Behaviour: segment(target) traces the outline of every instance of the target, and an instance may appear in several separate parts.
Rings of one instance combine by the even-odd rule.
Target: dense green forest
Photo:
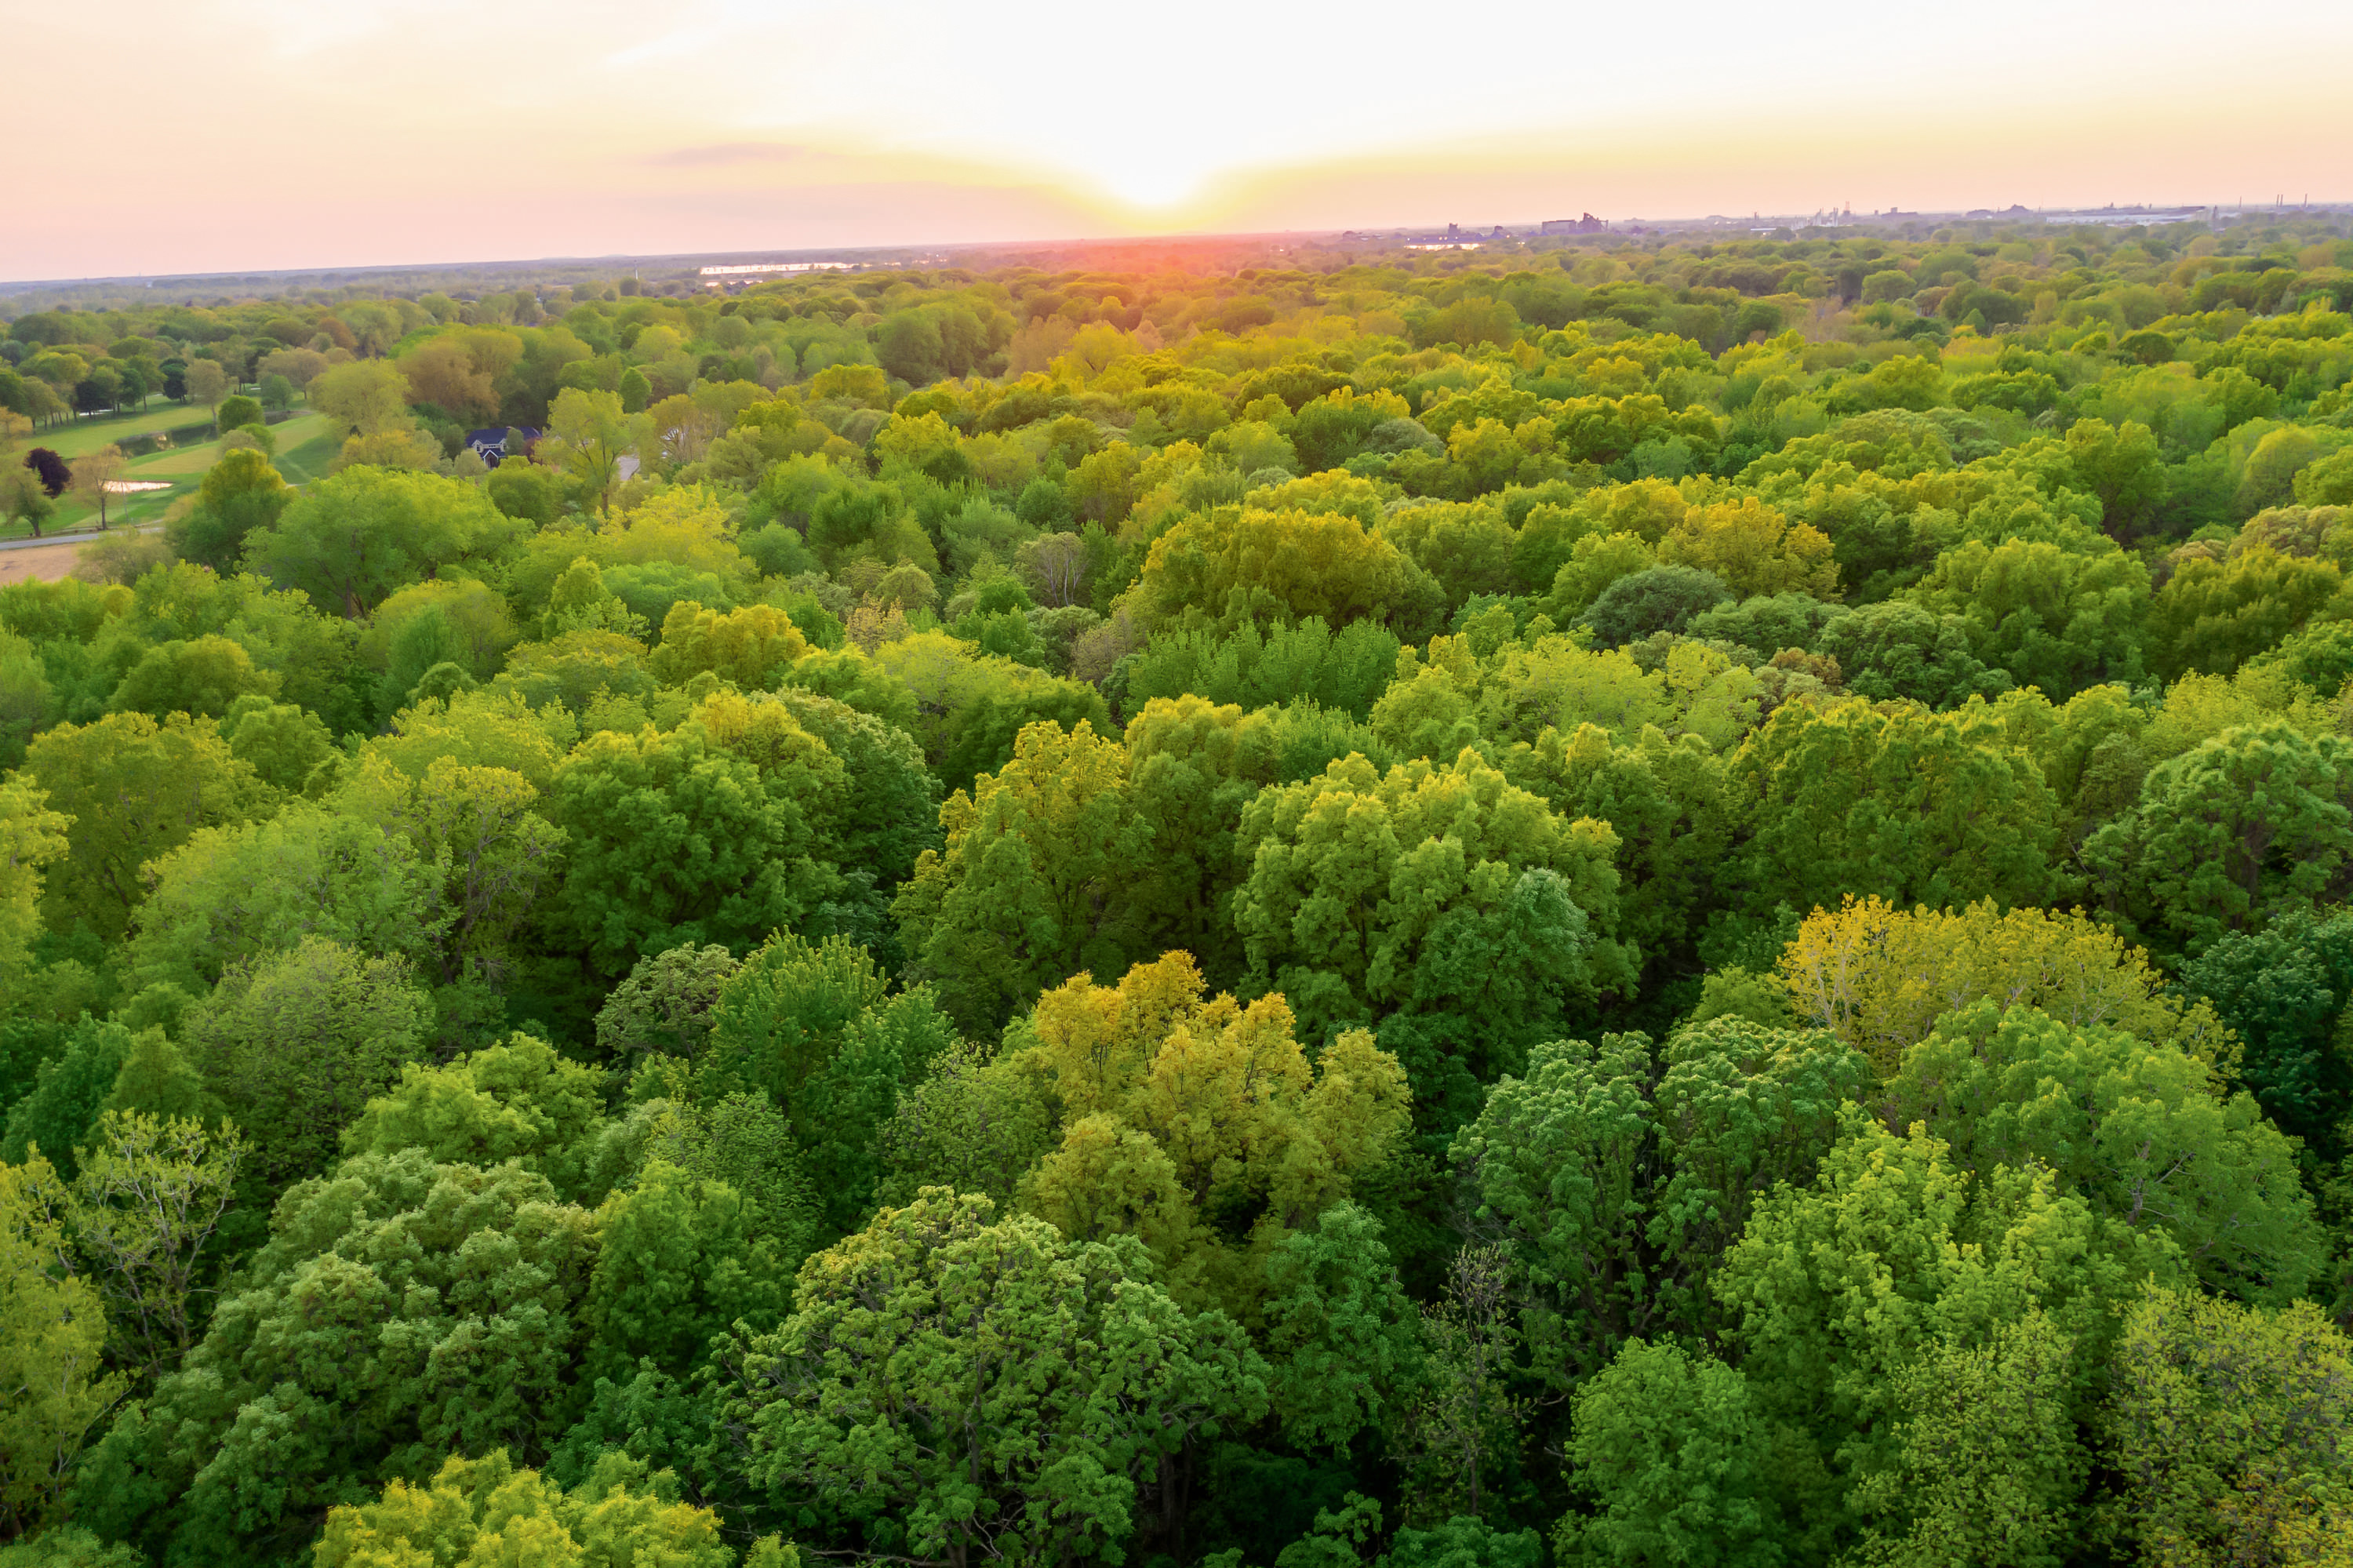
[[[596,281],[460,299],[324,293],[18,316],[0,342],[1,504],[27,520],[50,503],[43,432],[167,397],[206,405],[228,449],[155,533],[115,530],[70,577],[0,592],[0,1564],[1160,1564],[1164,1568],[1775,1568],[2348,1563],[2353,1514],[2353,239],[2315,219],[2247,226],[1588,238],[1472,252],[1303,255],[1294,268],[866,271],[660,295]],[[335,471],[291,485],[272,463],[270,408],[335,420]],[[466,436],[510,430],[494,467]]]

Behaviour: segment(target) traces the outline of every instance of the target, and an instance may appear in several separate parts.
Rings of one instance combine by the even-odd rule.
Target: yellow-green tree
[[[1867,1054],[1883,1077],[1895,1074],[1911,1046],[1928,1036],[1939,1016],[1981,1001],[2033,1007],[2073,1027],[2105,1025],[2168,1044],[2218,1067],[2231,1065],[2237,1050],[2210,1003],[2183,998],[2148,960],[2149,956],[2083,912],[2000,907],[1989,898],[1959,909],[1904,908],[1868,894],[1845,898],[1836,910],[1817,910],[1801,923],[1778,964],[1794,1013]]]
[[[659,642],[649,661],[649,669],[666,683],[681,684],[704,671],[745,689],[771,689],[780,671],[795,662],[807,652],[807,642],[786,613],[768,605],[752,605],[730,611],[713,611],[690,599],[673,605],[663,623]]]
[[[1778,510],[1750,496],[1690,507],[1659,541],[1656,558],[1662,563],[1686,565],[1715,573],[1740,598],[1799,591],[1828,600],[1838,592],[1838,571],[1830,537],[1807,523],[1790,521]]]
[[[581,1484],[566,1492],[534,1470],[517,1467],[502,1446],[478,1459],[451,1456],[429,1482],[390,1481],[377,1501],[332,1508],[313,1555],[319,1568],[482,1568],[494,1563],[551,1568],[632,1563],[665,1568],[734,1568],[739,1560],[715,1512],[682,1502],[677,1477],[617,1452],[607,1452]],[[745,1568],[797,1568],[799,1553],[775,1535],[755,1542],[742,1559]]]
[[[2330,1562],[2278,1552],[2334,1513],[2342,1519],[2342,1443],[2353,1413],[2353,1342],[2311,1302],[2278,1308],[2245,1308],[2191,1290],[2150,1288],[2126,1317],[2113,1359],[2113,1393],[2100,1425],[2107,1458],[2121,1477],[2122,1523],[2150,1561],[2182,1563]]]
[[[1394,622],[1416,620],[1442,604],[1442,589],[1386,538],[1345,514],[1219,507],[1180,523],[1153,543],[1139,585],[1144,608],[1157,619],[1175,620],[1190,608],[1205,611],[1227,630],[1247,620],[1293,620],[1319,615],[1334,625],[1366,617]]]
[[[1024,1203],[1078,1242],[1135,1234],[1153,1250],[1179,1299],[1219,1302],[1248,1322],[1256,1317],[1271,1249],[1314,1221],[1388,1159],[1409,1119],[1404,1071],[1361,1030],[1340,1034],[1312,1065],[1296,1039],[1291,1010],[1279,995],[1245,1004],[1226,994],[1208,998],[1191,957],[1177,951],[1130,969],[1117,986],[1098,986],[1084,973],[1040,997],[1029,1023],[1037,1044],[1027,1048],[1046,1066],[1068,1123],[1060,1147],[1041,1160],[1023,1186]]]

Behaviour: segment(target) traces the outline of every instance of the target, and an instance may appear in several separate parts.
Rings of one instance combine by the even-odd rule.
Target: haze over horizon
[[[27,12],[8,24],[26,58],[149,62],[160,68],[94,116],[75,72],[29,72],[16,91],[24,123],[71,128],[32,146],[37,196],[0,227],[0,278],[19,279],[405,264],[464,258],[650,254],[1385,227],[1449,216],[1469,226],[1594,213],[1674,217],[1724,212],[2259,203],[2353,196],[2343,149],[2353,115],[2327,74],[2353,45],[2353,9],[2316,0],[2258,0],[2222,38],[2206,36],[2211,9],[2163,0],[2123,16],[2113,5],[1932,4],[1892,18],[1858,0],[1836,0],[1767,32],[1745,10],[1710,0],[1662,29],[1651,15],[1585,5],[1448,16],[1388,4],[1329,14],[1204,0],[1183,15],[1107,12],[1060,0],[984,15],[923,0],[871,5],[685,0],[659,17],[610,2],[359,0],[327,10],[275,0]]]

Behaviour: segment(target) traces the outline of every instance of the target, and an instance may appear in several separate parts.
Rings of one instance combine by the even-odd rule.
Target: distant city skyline
[[[685,0],[655,11],[610,0],[346,0],[331,8],[283,0],[133,0],[113,8],[26,8],[8,23],[22,61],[104,63],[102,93],[85,69],[26,69],[12,84],[20,198],[0,228],[0,279],[48,279],[424,263],[458,258],[659,254],[1113,238],[1169,233],[1395,229],[1444,212],[1469,227],[1599,213],[1689,218],[1714,212],[2222,205],[2353,200],[2353,109],[2330,76],[2353,48],[2353,7],[2311,0],[2251,0],[2216,37],[2212,8],[2168,0],[2129,6],[2000,0],[1889,8],[1833,0],[1759,25],[1752,9],[1705,0],[1662,28],[1654,12],[1597,5],[1289,7],[1203,0],[1177,13],[1045,1],[1015,6]]]

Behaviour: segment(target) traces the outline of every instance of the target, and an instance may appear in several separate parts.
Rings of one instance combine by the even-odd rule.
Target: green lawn
[[[206,421],[208,416],[201,406],[175,404],[159,398],[142,412],[78,418],[70,425],[48,427],[34,431],[24,444],[49,448],[69,460],[82,456],[101,446],[136,435],[157,433]]]
[[[181,496],[192,493],[221,453],[217,440],[200,443],[165,449],[127,461],[125,480],[168,482],[173,488],[123,496],[109,503],[108,524],[153,522]],[[304,412],[270,429],[279,451],[273,461],[290,483],[303,484],[324,476],[328,465],[341,447],[341,438],[325,416]],[[47,446],[70,460],[123,437],[197,422],[204,418],[202,409],[173,406],[139,416],[88,421],[75,428],[38,432],[26,445]],[[95,524],[96,510],[69,493],[58,499],[56,514],[42,532],[50,535]],[[0,530],[0,537],[26,537],[30,531],[20,524]]]
[[[273,429],[278,440],[278,454],[273,462],[290,484],[306,484],[325,476],[330,463],[341,451],[343,437],[323,416],[304,415]]]

